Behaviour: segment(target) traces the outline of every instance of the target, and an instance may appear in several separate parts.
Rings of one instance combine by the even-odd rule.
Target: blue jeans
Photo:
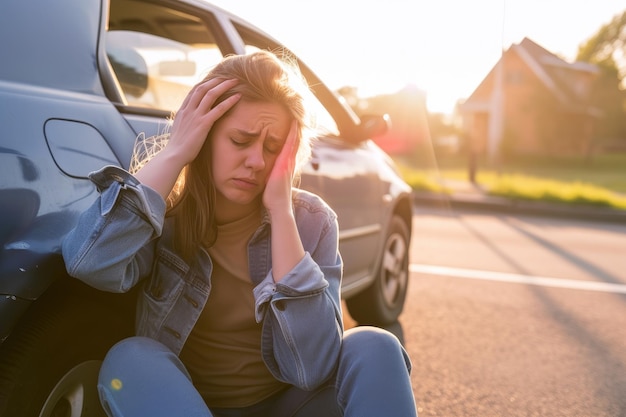
[[[253,406],[240,409],[209,409],[193,385],[185,368],[177,356],[160,343],[146,337],[133,337],[119,342],[108,353],[101,367],[98,387],[102,404],[108,415],[114,417],[148,416],[223,417],[286,417],[333,416],[364,417],[371,416],[404,417],[418,416],[409,376],[410,368],[409,358],[397,338],[387,331],[371,327],[358,327],[345,332],[338,367],[334,378],[317,390],[309,392],[292,387]]]

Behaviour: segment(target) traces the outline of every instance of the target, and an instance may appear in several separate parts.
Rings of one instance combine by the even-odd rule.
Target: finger
[[[205,115],[209,122],[213,123],[221,117],[239,101],[241,97],[241,94],[236,94],[231,96],[224,100],[214,107],[208,111]]]
[[[285,143],[275,163],[275,169],[279,172],[285,172],[291,174],[294,168],[296,155],[298,147],[298,123],[294,120],[291,124]]]
[[[218,90],[217,95],[214,93],[211,94],[213,101],[229,88],[230,88],[236,84],[236,80],[226,80],[218,78],[213,78],[211,79],[202,81],[194,86],[186,96],[182,104],[180,109],[187,108],[198,108],[206,97],[215,87],[219,86],[228,81],[231,81],[222,89]]]
[[[212,86],[207,88],[207,89],[202,97],[198,107],[201,111],[207,111],[212,108],[215,101],[221,96],[236,85],[239,81],[235,79],[231,79],[229,80],[218,80],[218,83]]]
[[[205,80],[198,83],[194,85],[186,96],[183,102],[180,107],[181,110],[187,106],[191,106],[196,107],[204,95],[207,89],[212,87],[216,85],[219,81],[218,79],[212,79],[207,81]]]
[[[286,146],[288,145],[288,153],[290,160],[295,159],[299,145],[298,124],[296,120],[293,120],[291,124],[290,130],[287,137]]]

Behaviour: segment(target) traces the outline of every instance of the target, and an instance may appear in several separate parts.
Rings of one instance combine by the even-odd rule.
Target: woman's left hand
[[[304,250],[297,227],[292,205],[292,189],[297,153],[299,145],[298,126],[297,122],[293,121],[285,143],[275,162],[267,182],[263,195],[263,203],[267,210],[271,220],[272,274],[276,283],[282,280],[306,254]]]
[[[263,203],[270,215],[280,213],[291,212],[291,199],[292,195],[291,190],[294,178],[295,160],[299,145],[298,130],[297,122],[294,120],[291,125],[287,138],[276,160],[267,182],[263,195]]]

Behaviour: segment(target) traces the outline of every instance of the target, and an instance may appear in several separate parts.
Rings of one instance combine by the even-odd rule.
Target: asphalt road
[[[413,362],[412,382],[420,416],[556,416],[607,417],[626,416],[626,225],[568,220],[427,209],[421,209],[416,213],[411,253],[411,273],[408,300],[398,326],[391,327],[403,340]]]

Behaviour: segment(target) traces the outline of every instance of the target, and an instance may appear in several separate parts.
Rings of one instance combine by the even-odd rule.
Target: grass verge
[[[488,167],[479,167],[475,178],[478,185],[491,195],[520,200],[539,201],[612,208],[626,211],[626,156],[607,155],[603,158],[596,158],[591,165],[574,160],[547,160],[517,161],[496,170]],[[445,185],[450,181],[466,181],[468,177],[467,169],[463,166],[464,160],[452,161],[447,160],[440,164],[440,168],[423,169],[411,167],[404,162],[398,162],[399,169],[405,180],[415,190],[439,193],[452,193],[451,188]]]

